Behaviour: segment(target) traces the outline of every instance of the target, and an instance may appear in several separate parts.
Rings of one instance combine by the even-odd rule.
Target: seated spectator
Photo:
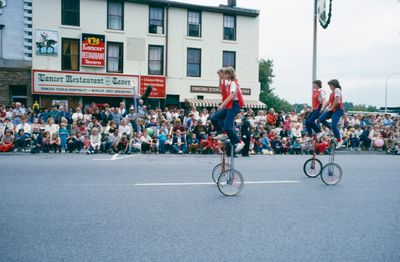
[[[30,124],[28,123],[27,122],[27,117],[22,115],[20,124],[16,125],[15,130],[18,131],[22,129],[24,132],[25,139],[27,139],[31,138],[32,134],[32,128]]]
[[[129,137],[131,136],[133,132],[132,127],[128,120],[129,119],[123,119],[121,122],[120,126],[119,127],[121,133],[124,134],[124,133]]]
[[[284,152],[282,142],[279,136],[275,136],[275,137],[271,142],[271,146],[272,148],[276,155],[277,154],[283,154]]]
[[[121,154],[128,154],[130,153],[129,148],[130,142],[128,137],[126,133],[123,133],[120,140],[119,141],[116,146],[117,148],[117,152]]]
[[[89,132],[90,135],[91,133],[93,128],[97,128],[99,133],[100,132],[101,132],[103,128],[102,126],[96,117],[92,117],[91,122],[87,124],[87,129]]]
[[[48,131],[44,131],[44,133],[42,139],[42,151],[45,153],[49,153],[50,149],[50,133]]]
[[[43,137],[42,133],[39,133],[34,141],[34,146],[31,150],[32,155],[33,154],[38,153],[42,150],[43,141]]]
[[[99,134],[99,130],[97,128],[93,128],[92,130],[92,134],[90,136],[90,143],[89,147],[87,151],[87,154],[94,154],[98,152],[99,152],[101,144],[101,138]]]
[[[6,133],[4,132],[8,130],[14,131],[14,126],[10,120],[10,118],[6,118],[5,117],[4,122],[2,126],[2,133],[0,133],[0,136]]]
[[[54,119],[53,118],[49,118],[47,122],[47,125],[45,127],[45,131],[49,132],[51,137],[54,133],[58,133],[59,125],[58,125],[54,123]]]
[[[79,107],[77,107],[75,111],[72,115],[72,117],[71,117],[73,122],[76,123],[83,120],[83,115],[81,111],[81,108]]]
[[[292,153],[298,155],[296,154],[301,154],[302,149],[301,146],[301,138],[296,138],[293,143],[292,148]]]
[[[177,129],[176,134],[173,139],[173,143],[172,148],[173,148],[173,152],[177,154],[181,154],[186,153],[187,147],[185,141],[184,134],[183,136],[180,130],[181,129]]]
[[[141,141],[141,149],[142,153],[146,153],[152,149],[154,145],[153,142],[152,138],[149,135],[147,129],[144,129],[140,139]]]
[[[211,135],[207,137],[207,139],[202,141],[202,146],[201,144],[202,150],[202,152],[206,154],[221,153],[221,150],[219,146],[218,140],[216,139],[214,134]]]
[[[360,150],[360,140],[356,132],[355,128],[350,128],[349,139],[349,146],[351,150]]]
[[[329,137],[326,136],[321,142],[317,143],[316,143],[315,147],[317,155],[318,154],[329,154],[329,150],[331,141]]]
[[[50,137],[49,148],[50,152],[52,149],[54,153],[61,152],[61,141],[58,135],[58,133],[53,133]]]
[[[268,134],[269,133],[265,132],[261,134],[262,138],[261,140],[262,146],[262,150],[267,150],[271,155],[272,149],[268,136]]]
[[[140,137],[137,133],[131,140],[131,152],[136,153],[141,151],[141,142]]]
[[[8,152],[12,150],[13,148],[14,138],[12,130],[8,129],[4,131],[6,132],[5,133],[2,137],[0,147],[0,152]]]
[[[195,133],[192,133],[189,139],[188,140],[188,148],[189,154],[196,153],[198,152],[199,148],[199,138],[198,140]]]
[[[31,140],[30,136],[28,137],[25,135],[24,130],[25,129],[19,129],[17,133],[16,133],[14,145],[14,152],[17,151],[19,152],[24,151],[25,153],[26,148],[30,142]]]

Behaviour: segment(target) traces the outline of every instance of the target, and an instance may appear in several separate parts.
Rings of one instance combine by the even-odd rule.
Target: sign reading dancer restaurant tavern
[[[133,75],[105,74],[99,74],[76,72],[55,71],[41,70],[33,70],[32,94],[63,95],[90,96],[128,97],[131,97],[138,92],[139,76]]]
[[[82,49],[81,58],[81,65],[83,66],[105,67],[105,36],[103,35],[87,34],[83,33],[82,36],[82,46],[81,51]]]

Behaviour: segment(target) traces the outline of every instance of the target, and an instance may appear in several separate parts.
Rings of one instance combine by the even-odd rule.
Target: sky
[[[385,92],[386,80],[390,74],[398,73],[388,79],[388,106],[400,106],[400,0],[333,0],[332,7],[332,17],[330,26],[325,30],[318,26],[318,53],[317,78],[323,81],[324,87],[328,92],[327,82],[331,79],[335,78],[339,80],[343,89],[343,95],[344,101],[381,107],[385,105]],[[292,103],[310,103],[312,74],[313,15],[314,1],[298,0],[237,0],[237,6],[260,10],[260,35],[259,52],[260,58],[273,59],[275,76],[272,86],[276,94]],[[196,4],[216,6],[220,4],[226,4],[227,0],[178,0],[178,1]]]

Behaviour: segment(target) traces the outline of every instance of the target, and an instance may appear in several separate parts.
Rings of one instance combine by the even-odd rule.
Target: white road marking
[[[120,158],[118,153],[116,154],[115,154],[109,159],[103,159],[95,158],[91,160],[98,161],[113,161],[127,158],[137,156],[135,155],[130,155],[120,156]]]
[[[137,186],[187,186],[206,185],[215,185],[215,183],[211,182],[194,182],[180,183],[176,182],[178,183],[138,183],[134,185]],[[284,180],[280,181],[248,181],[244,183],[246,184],[286,184],[301,183],[304,181],[292,180]]]

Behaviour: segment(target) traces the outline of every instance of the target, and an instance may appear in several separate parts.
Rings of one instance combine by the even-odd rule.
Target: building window
[[[123,73],[123,43],[109,42],[107,42],[107,72],[110,72]]]
[[[80,26],[80,0],[62,0],[62,25],[79,26]]]
[[[148,58],[149,56],[148,63],[148,74],[151,75],[163,75],[163,46],[159,46],[151,45],[149,47],[149,51]]]
[[[236,17],[234,16],[224,15],[223,19],[224,31],[223,29],[224,35],[224,40],[236,40]]]
[[[231,67],[236,68],[236,52],[232,51],[223,51],[223,67]]]
[[[164,32],[164,10],[163,8],[155,7],[150,7],[149,10],[149,33],[158,34],[163,34]]]
[[[108,0],[108,12],[107,27],[108,29],[117,30],[123,30],[124,24],[124,2],[123,2],[119,0]]]
[[[187,24],[188,30],[188,36],[193,37],[201,37],[201,12],[195,11],[188,11],[188,26]]]
[[[80,54],[79,46],[80,40],[78,39],[69,39],[63,38],[62,41],[62,70],[80,71],[79,70],[79,52]]]
[[[187,51],[187,76],[192,77],[200,77],[201,75],[201,49],[193,48],[188,48]]]

